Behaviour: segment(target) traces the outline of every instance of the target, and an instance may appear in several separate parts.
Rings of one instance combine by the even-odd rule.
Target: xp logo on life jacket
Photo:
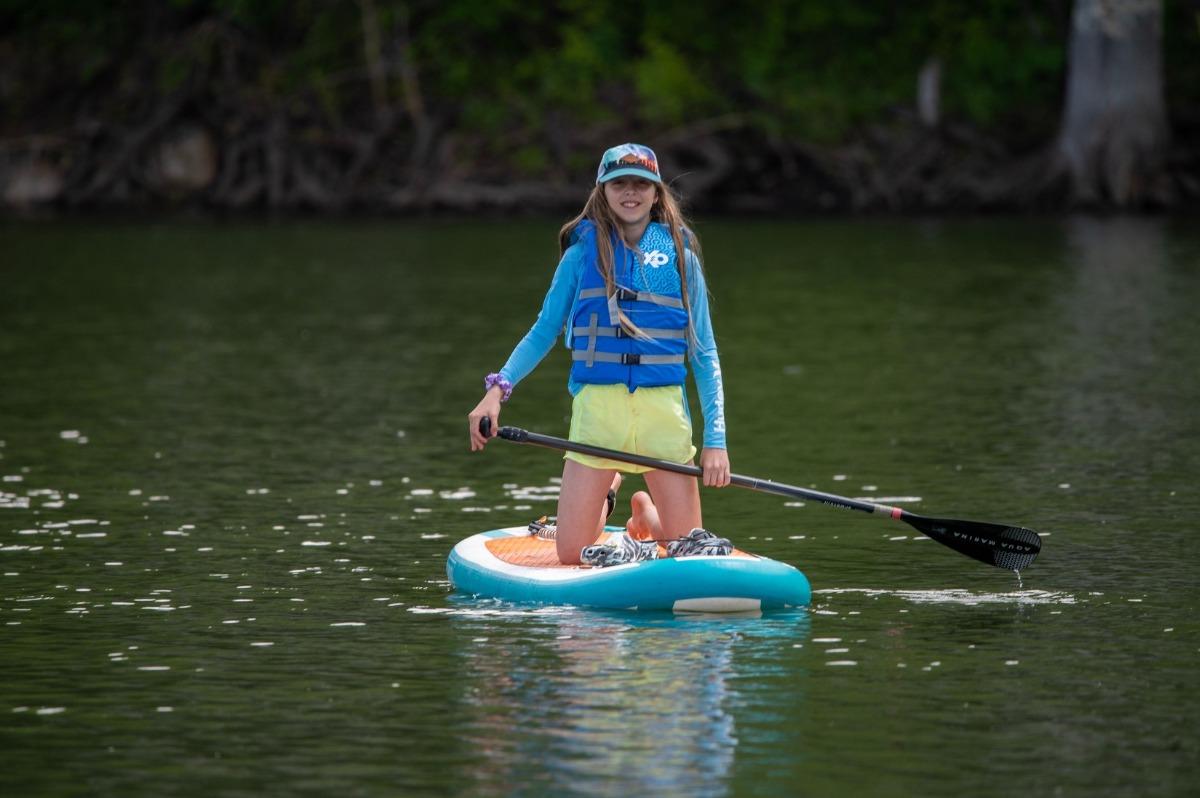
[[[669,262],[669,256],[666,254],[657,250],[643,253],[643,264],[648,265],[654,268],[659,268]]]

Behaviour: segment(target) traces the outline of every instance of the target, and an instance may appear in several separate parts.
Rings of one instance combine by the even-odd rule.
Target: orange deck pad
[[[541,538],[531,534],[527,536],[513,537],[498,537],[486,541],[486,548],[497,558],[507,563],[520,566],[542,568],[573,568],[579,566],[568,566],[561,563],[557,557],[555,541]],[[607,532],[602,534],[597,543],[606,543],[611,535]],[[659,543],[659,557],[666,557],[666,548]],[[733,555],[748,556],[745,552],[735,549]]]

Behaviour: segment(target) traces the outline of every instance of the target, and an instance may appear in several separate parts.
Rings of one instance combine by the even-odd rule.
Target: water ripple
[[[991,604],[1077,604],[1077,598],[1069,593],[1057,591],[1033,590],[1023,590],[1004,592],[974,592],[964,589],[896,590],[865,588],[826,588],[813,591],[815,595],[859,594],[870,597],[893,596],[915,603],[926,604],[957,604],[968,605]]]

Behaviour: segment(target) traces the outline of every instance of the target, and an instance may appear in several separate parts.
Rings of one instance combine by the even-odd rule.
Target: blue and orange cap
[[[653,150],[646,146],[633,143],[625,143],[609,149],[604,153],[598,169],[596,183],[600,184],[622,176],[631,176],[640,177],[661,184],[657,158]]]

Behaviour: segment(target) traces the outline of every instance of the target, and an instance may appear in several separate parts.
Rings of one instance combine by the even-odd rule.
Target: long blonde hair
[[[607,201],[603,184],[597,184],[590,194],[581,212],[561,227],[559,234],[560,258],[570,245],[572,233],[583,220],[589,219],[595,227],[595,236],[598,253],[597,266],[603,278],[607,295],[611,297],[615,289],[613,235],[620,236],[618,223]],[[676,264],[680,281],[682,302],[688,317],[688,344],[694,343],[693,329],[687,278],[687,250],[696,256],[697,269],[703,267],[699,239],[689,226],[671,189],[666,184],[656,184],[657,198],[651,211],[651,219],[666,226],[672,238],[676,253]],[[622,311],[618,311],[620,325],[633,336],[646,337]]]

